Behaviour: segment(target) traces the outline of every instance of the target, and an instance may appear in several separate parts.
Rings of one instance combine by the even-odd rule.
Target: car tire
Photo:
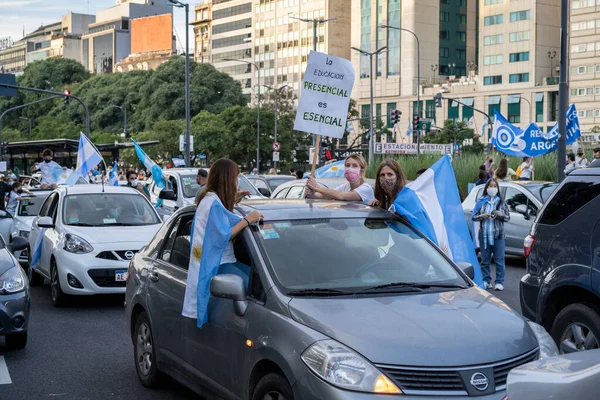
[[[26,346],[28,337],[27,332],[20,332],[22,333],[13,334],[5,336],[6,346],[7,348],[12,349],[22,349]]]
[[[252,400],[266,400],[270,399],[279,400],[293,400],[294,398],[291,386],[285,378],[276,373],[270,373],[263,377],[258,383],[252,395]]]
[[[158,368],[156,357],[156,353],[150,321],[146,313],[142,312],[138,316],[135,322],[134,335],[134,360],[138,377],[143,386],[150,388],[160,387],[165,380],[165,376]]]
[[[28,262],[27,269],[26,269],[30,286],[39,286],[43,284],[44,282],[44,277],[38,273],[37,274],[31,266],[31,253],[28,247]]]
[[[592,349],[600,347],[600,310],[592,305],[579,303],[575,303],[568,306],[561,310],[553,322],[551,330],[551,335],[559,348],[561,353],[567,353]],[[575,337],[574,330],[580,331],[579,340]]]
[[[52,302],[55,307],[61,307],[65,306],[69,304],[69,296],[63,292],[60,283],[58,268],[56,263],[53,259],[51,262],[51,269],[50,273],[51,277],[50,281]]]

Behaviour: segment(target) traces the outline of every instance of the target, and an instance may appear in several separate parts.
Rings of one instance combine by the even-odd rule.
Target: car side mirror
[[[46,217],[42,217],[38,220],[37,225],[40,228],[54,228],[55,226],[53,221],[51,217],[45,216]]]
[[[271,193],[269,189],[265,188],[260,188],[256,189],[264,196],[266,197],[270,197],[271,195]]]
[[[28,245],[28,240],[23,237],[19,236],[15,236],[17,237],[13,237],[9,245],[8,246],[11,252],[21,251],[27,249]]]
[[[217,275],[212,278],[210,284],[210,292],[214,297],[232,299],[234,303],[234,311],[239,316],[243,316],[247,310],[248,304],[246,298],[246,289],[244,281],[240,276],[229,274],[224,274],[220,275]]]
[[[472,280],[473,280],[475,275],[474,272],[474,268],[472,264],[467,262],[458,262],[457,264],[458,266],[462,271],[466,275]]]
[[[174,191],[164,189],[166,190],[162,190],[159,194],[159,199],[166,200],[170,200],[174,201],[178,198],[177,197]]]
[[[12,216],[7,212],[3,210],[0,210],[0,219],[7,218],[12,218]]]
[[[524,219],[528,219],[530,218],[527,206],[523,204],[522,204],[515,206],[515,211],[521,214],[526,218]]]

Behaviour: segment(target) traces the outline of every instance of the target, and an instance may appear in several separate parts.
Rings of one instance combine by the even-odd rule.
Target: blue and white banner
[[[41,259],[43,239],[45,235],[46,228],[42,228],[39,232],[33,247],[30,266],[32,269],[36,269],[38,267],[40,259]]]
[[[408,184],[397,196],[392,207],[394,211],[408,219],[412,225],[436,244],[450,258],[456,263],[461,262],[468,262],[474,266],[474,282],[480,286],[483,285],[482,277],[479,264],[462,207],[459,192],[451,162],[450,156],[445,155],[414,181]]]
[[[135,140],[131,139],[134,145],[135,151],[139,159],[148,171],[150,171],[155,182],[157,187],[163,190],[166,186],[166,182],[164,178],[162,173],[162,169],[149,157],[137,143]]]
[[[117,161],[114,161],[113,164],[112,168],[110,172],[110,176],[109,185],[113,186],[117,186],[119,185],[118,176],[118,166]]]
[[[72,186],[76,183],[80,176],[83,176],[87,179],[89,172],[103,162],[103,158],[94,145],[93,145],[88,137],[82,133],[80,133],[80,138],[78,150],[77,167],[65,180],[65,184],[68,186]]]
[[[509,122],[495,109],[495,119],[492,137],[492,144],[500,151],[508,155],[515,156],[539,156],[557,150],[558,144],[558,123],[547,133],[542,132],[538,125],[534,123],[529,124],[525,129],[520,129]],[[575,105],[571,105],[568,110],[566,115],[567,123],[566,136],[567,144],[572,144],[580,137],[581,133]]]

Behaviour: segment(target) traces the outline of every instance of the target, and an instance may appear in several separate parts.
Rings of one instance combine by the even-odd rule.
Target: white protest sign
[[[294,126],[295,130],[336,138],[342,138],[345,131],[350,98],[355,76],[351,62],[345,59],[317,52],[311,50],[302,84],[301,94]]]

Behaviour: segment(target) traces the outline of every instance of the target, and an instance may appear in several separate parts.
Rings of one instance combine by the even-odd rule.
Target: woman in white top
[[[325,188],[319,185],[314,177],[309,177],[307,183],[307,197],[311,198],[336,200],[345,201],[358,201],[368,205],[374,200],[374,195],[373,188],[368,184],[364,180],[367,164],[364,158],[360,155],[356,154],[352,154],[345,159],[344,173],[347,183],[341,185],[333,189]]]
[[[523,162],[521,165],[521,176],[520,174],[519,180],[525,180],[527,181],[532,179],[532,177],[534,170],[534,158],[532,157],[525,157],[523,158]]]
[[[199,327],[207,321],[207,308],[210,295],[209,287],[211,278],[218,274],[233,274],[241,276],[247,286],[250,267],[238,262],[235,256],[232,241],[242,230],[261,219],[262,215],[256,209],[243,218],[233,213],[234,205],[250,194],[246,191],[238,191],[238,181],[239,169],[237,164],[230,160],[224,158],[218,160],[212,165],[206,186],[198,196],[198,201],[193,223],[192,244],[182,315],[191,318],[198,318]]]
[[[499,181],[508,181],[512,180],[513,176],[517,176],[516,172],[512,169],[508,167],[508,162],[505,158],[500,161],[498,168],[495,171],[495,178]]]

